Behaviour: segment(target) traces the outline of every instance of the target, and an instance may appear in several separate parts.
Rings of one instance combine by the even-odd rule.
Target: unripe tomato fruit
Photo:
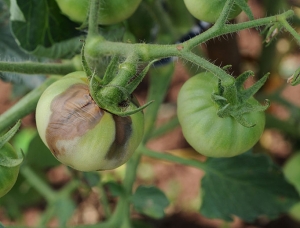
[[[141,0],[101,0],[100,3],[99,15],[98,19],[98,23],[102,25],[108,25],[118,23],[126,19],[132,15],[140,4]],[[56,0],[57,3],[63,14],[69,17],[72,21],[81,23],[85,21],[88,11],[89,4],[90,0]]]
[[[212,23],[215,23],[222,11],[226,2],[226,0],[184,0],[184,2],[187,8],[192,15],[198,19],[204,21]],[[235,4],[234,5],[231,12],[230,12],[228,20],[230,20],[234,18],[241,13],[241,9]]]
[[[20,165],[13,167],[9,167],[1,166],[0,164],[0,197],[4,196],[4,195],[10,191],[10,190],[14,185],[17,179],[19,171]],[[1,155],[3,155],[6,157],[13,159],[17,159],[19,157],[18,156],[15,150],[9,143],[5,143],[3,147],[0,150]]]
[[[126,162],[137,148],[143,138],[144,122],[144,117],[142,111],[126,117],[120,117],[112,114],[98,107],[91,97],[89,91],[88,80],[83,71],[77,71],[69,74],[54,83],[47,88],[41,96],[37,105],[36,114],[36,122],[38,131],[41,138],[45,144],[56,158],[62,163],[80,171],[90,171],[112,169],[116,168]]]
[[[195,150],[204,155],[210,157],[230,157],[238,155],[252,148],[262,135],[265,123],[265,116],[264,112],[254,112],[245,114],[244,116],[249,122],[257,124],[253,127],[249,128],[243,126],[239,123],[231,116],[222,118],[217,115],[218,105],[212,100],[211,94],[218,91],[218,79],[211,73],[200,73],[187,80],[180,90],[178,97],[178,101],[177,112],[179,121],[181,125],[184,137]],[[253,104],[257,102],[253,97],[248,100]]]

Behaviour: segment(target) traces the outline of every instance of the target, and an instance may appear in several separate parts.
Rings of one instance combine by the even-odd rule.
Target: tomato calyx
[[[265,100],[265,104],[263,105],[253,99],[253,95],[263,86],[267,79],[269,74],[267,74],[258,81],[248,89],[244,89],[243,83],[254,73],[250,71],[246,71],[236,78],[235,83],[227,88],[223,86],[220,80],[218,86],[218,92],[212,94],[212,99],[219,107],[217,114],[219,117],[224,118],[230,116],[234,118],[237,122],[244,126],[248,128],[254,127],[257,123],[251,123],[245,118],[245,114],[253,112],[263,112],[268,108],[270,104],[269,100]]]
[[[150,67],[156,60],[149,62],[144,68],[141,72],[137,72],[137,61],[135,56],[130,56],[121,63],[119,63],[120,57],[116,56],[112,57],[103,77],[101,78],[91,71],[88,65],[84,55],[84,46],[85,44],[83,40],[83,45],[81,54],[82,58],[82,62],[83,68],[86,74],[89,81],[90,94],[93,99],[99,107],[113,114],[120,116],[128,116],[141,111],[154,101],[151,101],[139,107],[133,98],[133,93],[136,88],[142,80],[148,71]]]

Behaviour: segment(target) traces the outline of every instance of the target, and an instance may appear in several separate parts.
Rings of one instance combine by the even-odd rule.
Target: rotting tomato
[[[71,73],[54,83],[46,89],[39,100],[36,111],[36,118],[37,128],[42,140],[56,158],[62,163],[80,171],[89,171],[113,169],[119,167],[129,159],[140,143],[143,137],[144,123],[144,117],[142,112],[138,112],[130,116],[122,117],[112,114],[98,107],[91,97],[89,91],[88,80],[83,71],[79,71]]]
[[[20,165],[17,165],[13,167],[8,167],[0,165],[0,197],[1,197],[8,193],[10,190],[14,185],[17,179],[19,171]],[[0,150],[0,152],[1,156],[6,157],[10,159],[18,159],[18,156],[14,148],[9,143],[5,143],[3,147]]]
[[[257,124],[253,127],[247,128],[239,123],[232,117],[226,117],[222,118],[217,115],[218,105],[212,100],[212,93],[218,91],[218,78],[211,73],[206,72],[194,76],[184,83],[180,91],[178,97],[178,105],[177,112],[184,136],[188,142],[195,150],[204,155],[210,157],[229,157],[237,155],[247,151],[255,145],[261,136],[263,132],[265,124],[265,116],[264,112],[253,112],[244,114],[244,117],[251,122]],[[252,96],[248,101],[253,104],[258,103]]]
[[[212,23],[215,23],[222,11],[226,2],[226,0],[184,0],[184,2],[187,8],[192,15],[198,19],[204,21]],[[234,5],[229,15],[229,20],[233,19],[234,18],[241,13],[242,10],[235,4]]]
[[[108,25],[117,23],[122,21],[126,19],[132,15],[140,4],[141,0],[100,0],[100,7],[99,14],[98,23],[102,25]],[[89,2],[89,0],[56,0],[57,3],[63,14],[69,17],[73,21],[81,23],[84,22],[87,17]]]

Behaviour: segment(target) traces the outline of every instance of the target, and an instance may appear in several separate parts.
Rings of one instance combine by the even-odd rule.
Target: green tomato
[[[4,196],[5,194],[9,192],[12,187],[13,187],[17,179],[19,171],[20,165],[18,165],[14,167],[10,167],[2,166],[0,164],[0,197]],[[0,154],[12,159],[16,159],[19,157],[14,149],[9,143],[5,143],[3,147],[0,150]]]
[[[225,4],[226,0],[184,0],[184,2],[187,8],[192,15],[198,19],[204,21],[212,23],[216,22],[222,11]],[[241,13],[241,9],[235,4],[234,5],[231,12],[230,12],[228,20],[229,19],[230,20],[234,18]]]
[[[100,0],[100,7],[99,14],[98,23],[102,25],[108,25],[118,23],[126,19],[132,15],[140,4],[141,0]],[[57,3],[63,14],[69,17],[72,21],[81,23],[84,22],[87,17],[89,4],[90,0],[56,0]]]
[[[36,114],[36,123],[39,134],[42,140],[56,158],[62,163],[80,171],[89,171],[113,169],[119,167],[129,159],[140,143],[143,137],[144,123],[144,117],[142,111],[126,117],[120,117],[112,114],[98,107],[89,94],[88,80],[83,71],[78,71],[69,74],[48,87],[41,96],[37,105]]]
[[[177,112],[184,136],[188,142],[195,150],[204,155],[210,157],[231,157],[242,153],[250,149],[259,139],[263,133],[265,122],[265,117],[264,112],[257,112],[249,113],[244,116],[247,120],[257,124],[251,128],[244,127],[233,118],[229,117],[222,118],[217,115],[218,106],[211,97],[211,94],[218,91],[218,79],[211,73],[201,73],[189,79],[182,87],[178,96],[178,107]],[[257,103],[257,101],[252,97],[249,102],[253,103]]]

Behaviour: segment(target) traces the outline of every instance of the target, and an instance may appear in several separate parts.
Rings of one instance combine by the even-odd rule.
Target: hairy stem
[[[183,164],[181,165],[191,166],[202,170],[206,170],[207,168],[205,164],[205,163],[195,160],[187,159],[172,155],[167,153],[161,152],[156,152],[144,147],[142,150],[143,155],[153,158],[161,160],[169,161],[174,163]]]
[[[47,183],[36,174],[29,166],[26,165],[21,167],[20,172],[33,187],[42,195],[43,195],[48,202],[48,203],[52,202],[56,200],[57,196],[56,192],[49,187]]]
[[[88,30],[88,36],[94,36],[99,35],[98,30],[98,17],[100,5],[100,0],[92,0],[90,1],[89,10],[89,16],[88,25],[89,23]]]
[[[28,62],[8,62],[0,61],[0,71],[3,72],[11,72],[27,74],[49,74],[64,75],[73,72],[77,70],[74,64],[69,62],[70,63],[48,63]]]

